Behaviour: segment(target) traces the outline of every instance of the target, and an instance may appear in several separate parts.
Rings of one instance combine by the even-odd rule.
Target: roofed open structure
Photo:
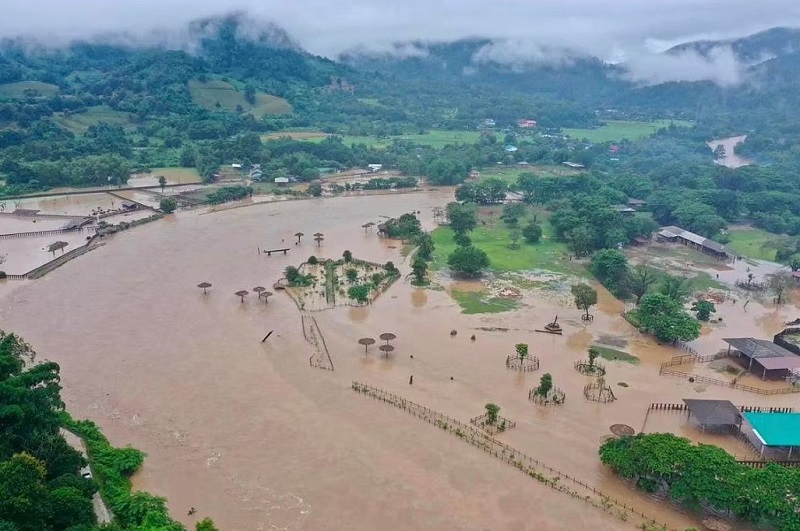
[[[754,366],[761,373],[762,379],[766,379],[768,375],[772,377],[785,377],[789,371],[800,368],[800,357],[788,350],[768,340],[749,338],[725,338],[722,340],[729,344],[728,352],[730,356],[734,354],[739,358],[743,358],[749,371],[753,371]]]
[[[689,417],[695,419],[704,432],[706,428],[719,429],[729,428],[736,431],[740,429],[742,422],[742,417],[740,411],[732,402],[725,400],[717,400],[683,399],[689,411]]]

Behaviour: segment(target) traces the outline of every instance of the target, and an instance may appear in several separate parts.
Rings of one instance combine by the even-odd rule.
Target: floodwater
[[[36,198],[29,198],[18,200],[7,200],[3,202],[7,211],[11,211],[15,208],[38,209],[44,214],[91,216],[94,209],[112,210],[120,208],[121,200],[113,195],[103,192],[68,195]]]
[[[733,169],[747,165],[754,164],[753,160],[737,155],[734,150],[736,145],[743,143],[746,139],[748,135],[742,135],[721,139],[712,140],[706,143],[713,152],[718,146],[722,145],[725,150],[725,156],[715,162]]]
[[[411,270],[397,242],[385,241],[360,226],[413,210],[421,211],[425,225],[432,225],[432,206],[443,206],[453,195],[441,191],[399,195],[360,196],[258,205],[209,214],[184,213],[116,235],[105,246],[72,261],[38,281],[0,284],[0,327],[23,334],[42,358],[61,363],[64,400],[72,414],[97,421],[115,445],[132,444],[149,454],[142,472],[134,478],[134,485],[168,497],[173,516],[188,524],[209,515],[225,530],[509,529],[514,530],[629,529],[633,526],[545,486],[454,437],[392,407],[351,391],[354,379],[393,392],[463,421],[482,413],[486,402],[494,402],[518,425],[498,438],[547,464],[599,488],[677,529],[700,525],[690,517],[635,492],[600,465],[596,450],[612,424],[623,423],[641,429],[649,402],[676,402],[689,397],[731,399],[737,404],[791,406],[797,396],[762,397],[722,387],[705,389],[701,395],[690,382],[658,376],[659,363],[683,352],[655,344],[619,318],[620,305],[603,290],[593,324],[583,326],[579,311],[560,298],[527,296],[518,312],[464,316],[445,290],[420,290],[401,279],[365,309],[345,307],[314,313],[336,371],[308,367],[314,347],[303,339],[300,314],[288,295],[278,292],[265,304],[251,294],[242,304],[234,292],[273,284],[287,265],[296,265],[313,255],[337,258],[348,248],[356,257],[380,263],[392,260],[405,275]],[[753,302],[746,309],[728,302],[718,308],[723,321],[694,343],[701,353],[717,352],[729,335],[767,337],[798,312],[793,306],[777,310]],[[619,400],[609,405],[586,401],[581,392],[588,379],[574,371],[573,364],[597,340],[627,345],[623,349],[641,358],[638,365],[607,361],[607,379]],[[532,405],[526,397],[545,371],[568,396],[565,405],[548,407]],[[538,373],[509,373],[503,361],[523,341],[542,364]],[[366,356],[357,338],[378,336],[384,332],[396,333],[395,352],[387,359],[373,346]],[[534,333],[557,314],[565,336]],[[295,247],[293,233],[325,233],[321,249],[308,238]],[[258,248],[293,247],[287,256],[258,254]],[[203,280],[214,284],[206,296],[195,285]]]

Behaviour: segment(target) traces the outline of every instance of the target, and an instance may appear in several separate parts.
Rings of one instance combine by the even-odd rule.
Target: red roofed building
[[[525,119],[519,119],[517,122],[518,127],[521,128],[533,128],[537,126],[537,122],[535,120]]]

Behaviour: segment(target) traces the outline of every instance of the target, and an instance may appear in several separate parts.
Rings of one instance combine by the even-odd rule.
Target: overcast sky
[[[177,30],[191,20],[238,10],[248,12],[260,19],[273,21],[287,30],[294,39],[311,52],[332,57],[350,48],[386,49],[391,42],[411,40],[448,40],[472,36],[483,36],[508,39],[513,45],[492,51],[499,59],[515,55],[514,60],[540,56],[543,47],[567,47],[608,59],[629,61],[651,72],[670,65],[646,65],[647,52],[661,50],[668,45],[693,39],[741,36],[774,26],[800,26],[800,0],[333,0],[0,0],[0,36],[30,35],[53,41],[122,31],[141,36],[155,30]],[[680,61],[691,62],[691,75],[701,75],[704,69],[731,69],[731,58],[720,52],[719,58],[704,63],[696,57],[684,57]]]

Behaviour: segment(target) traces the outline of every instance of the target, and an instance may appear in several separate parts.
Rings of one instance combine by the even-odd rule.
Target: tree
[[[703,321],[709,321],[711,314],[716,312],[715,306],[712,302],[704,300],[699,300],[694,302],[691,309],[695,313],[698,320]]]
[[[72,487],[61,487],[51,491],[48,509],[53,516],[51,520],[55,529],[66,529],[72,526],[89,526],[94,525],[96,520],[91,497],[87,496],[76,488]]]
[[[795,272],[799,270],[800,270],[800,254],[793,254],[789,259],[788,264],[792,271]]]
[[[525,216],[526,206],[522,203],[510,203],[505,206],[500,217],[507,225],[514,227],[518,224],[519,220]]]
[[[307,264],[310,265],[317,265],[319,262],[316,256],[312,255],[307,260]]]
[[[247,103],[251,105],[256,105],[256,91],[252,86],[248,85],[245,89],[244,94],[244,98]]]
[[[167,182],[166,178],[163,176],[159,176],[158,181],[161,188],[162,195],[164,192],[164,190],[166,186]]]
[[[447,203],[446,209],[447,217],[451,229],[457,234],[465,234],[473,230],[477,224],[477,211],[475,205],[470,203],[463,204],[456,202]]]
[[[219,531],[215,524],[211,518],[206,518],[196,523],[195,531]]]
[[[658,280],[658,274],[656,270],[650,267],[643,265],[638,265],[630,269],[625,280],[627,288],[636,298],[635,304],[639,305],[641,299]]]
[[[572,296],[573,295],[575,304],[577,308],[585,311],[586,319],[589,320],[589,308],[597,304],[598,298],[597,291],[586,284],[576,284],[571,287]]]
[[[358,285],[348,288],[348,297],[356,301],[360,304],[364,304],[369,302],[369,297],[371,289],[369,285]]]
[[[310,195],[314,197],[319,197],[322,195],[323,191],[321,184],[316,182],[309,185],[307,190]]]
[[[492,403],[488,403],[485,405],[486,413],[486,424],[493,425],[497,422],[500,409],[500,407]]]
[[[448,265],[452,271],[470,276],[477,276],[485,269],[489,267],[490,263],[488,256],[485,252],[473,246],[467,246],[463,247],[457,247],[450,255],[447,260]]]
[[[178,205],[177,201],[173,198],[169,197],[165,197],[160,200],[159,204],[160,210],[166,214],[170,214],[174,212]]]
[[[427,262],[420,257],[416,256],[412,264],[412,273],[414,277],[414,283],[418,285],[424,284],[427,271]]]
[[[421,233],[416,237],[415,242],[418,247],[416,255],[424,260],[428,261],[432,259],[432,254],[435,248],[433,240],[429,233]]]
[[[540,379],[539,386],[535,390],[535,395],[545,398],[549,394],[553,387],[553,382],[552,377],[549,373],[545,373]]]
[[[345,263],[348,263],[352,261],[352,255],[351,251],[347,250],[345,250],[342,256]]]
[[[589,268],[595,277],[612,292],[619,293],[623,288],[624,281],[628,272],[628,264],[627,259],[621,251],[614,249],[604,249],[596,252],[592,255]]]
[[[529,222],[522,230],[522,234],[526,241],[531,244],[539,243],[543,232],[541,226],[534,222]]]
[[[298,268],[293,266],[287,266],[284,271],[284,274],[287,280],[290,284],[294,283],[300,275]]]
[[[663,279],[661,284],[659,287],[658,292],[666,296],[677,303],[681,304],[692,294],[691,282],[689,279],[682,277],[678,277],[667,275]]]
[[[355,269],[351,268],[346,270],[345,274],[347,279],[350,283],[355,283],[358,279],[358,271]]]
[[[775,302],[779,305],[783,303],[784,294],[795,287],[795,280],[791,273],[787,271],[779,271],[773,274],[766,275],[769,288],[776,296]]]
[[[593,369],[596,358],[600,356],[600,352],[597,348],[593,347],[590,347],[587,352],[588,353],[589,367]]]
[[[6,461],[0,462],[0,517],[4,520],[16,525],[19,531],[39,531],[50,527],[46,524],[48,513],[45,501],[49,496],[44,482],[46,477],[46,469],[43,463],[27,453],[20,453],[13,456]]]
[[[642,328],[653,334],[658,341],[665,343],[673,343],[677,341],[689,341],[697,338],[700,333],[700,324],[698,320],[693,318],[683,309],[682,304],[661,293],[651,293],[643,297],[638,308],[631,313],[634,320]]]
[[[400,273],[399,272],[395,265],[394,265],[392,261],[387,261],[383,266],[385,271],[390,275],[394,275],[398,273]]]
[[[467,247],[472,244],[471,240],[467,234],[461,233],[455,233],[453,239],[455,243],[459,246],[463,247]]]
[[[519,240],[521,236],[521,231],[514,228],[509,233],[509,248],[514,249],[519,249]]]
[[[528,356],[529,350],[528,344],[523,343],[519,343],[515,345],[515,349],[519,360],[522,361]]]

